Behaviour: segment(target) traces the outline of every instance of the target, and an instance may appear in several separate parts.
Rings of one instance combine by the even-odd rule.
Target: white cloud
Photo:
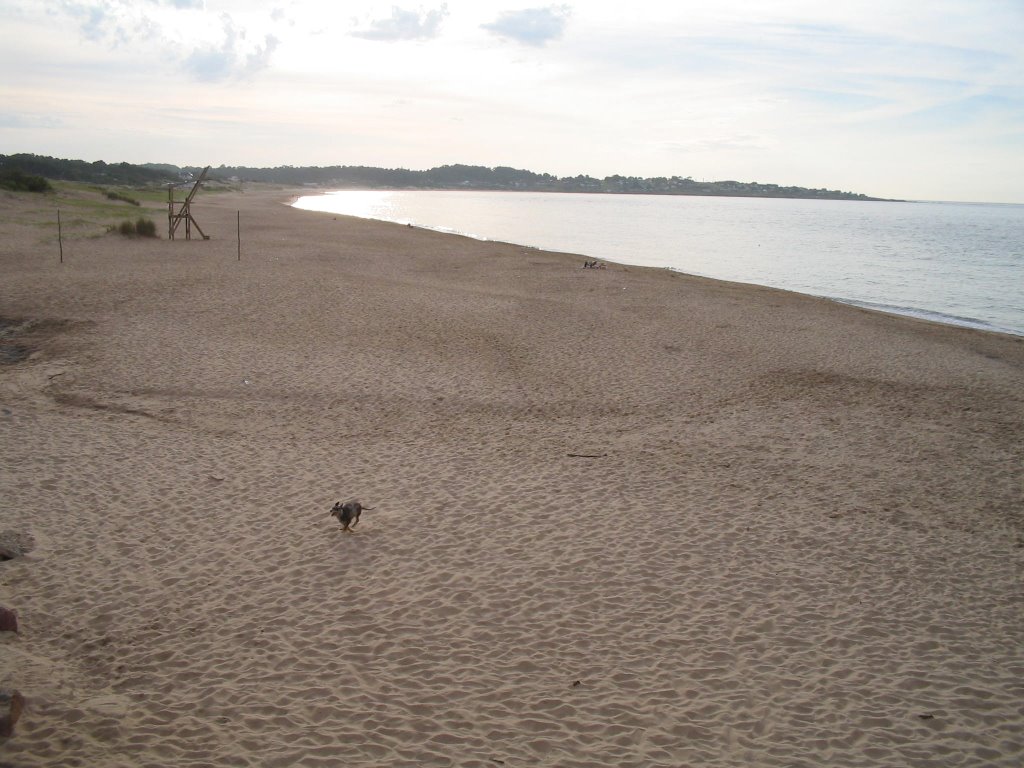
[[[261,43],[251,45],[246,42],[248,36],[245,30],[237,27],[232,17],[222,14],[221,19],[223,42],[218,46],[208,44],[197,47],[188,55],[184,62],[187,69],[197,80],[210,82],[250,76],[268,66],[272,55],[280,42],[275,36],[267,34]]]
[[[22,113],[21,114],[6,112],[0,112],[0,128],[19,129],[29,129],[33,130],[57,128],[65,124],[62,121],[51,115],[28,114]]]
[[[76,21],[83,36],[89,40],[96,42],[107,42],[115,44],[126,41],[136,36],[137,25],[132,23],[131,10],[122,3],[112,2],[77,2],[73,0],[63,0],[58,5],[59,9]]]
[[[764,136],[748,134],[735,134],[733,135],[718,135],[664,142],[664,148],[671,151],[698,154],[712,152],[742,150],[740,151],[768,149],[776,144]]]
[[[77,22],[80,34],[89,41],[136,58],[138,65],[155,66],[159,63],[175,62],[199,82],[211,82],[248,77],[269,66],[281,39],[269,32],[255,33],[225,10],[215,15],[202,0],[150,0],[141,3],[130,0],[62,0],[54,13],[61,13]],[[271,22],[280,17],[273,8],[266,16]]]
[[[495,21],[480,26],[484,29],[498,36],[531,46],[544,46],[549,42],[562,37],[571,13],[570,7],[566,5],[551,5],[553,6],[502,12]]]
[[[370,40],[385,41],[420,40],[435,38],[439,34],[441,23],[448,14],[447,5],[442,5],[438,9],[410,11],[394,6],[389,17],[371,21],[366,29],[362,29],[352,33],[354,36]]]

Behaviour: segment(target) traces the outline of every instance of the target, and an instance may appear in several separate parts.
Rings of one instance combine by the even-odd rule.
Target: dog
[[[336,517],[342,526],[342,531],[351,531],[359,521],[360,517],[362,511],[375,509],[370,507],[365,507],[358,501],[351,501],[345,502],[339,501],[331,508],[330,515]]]

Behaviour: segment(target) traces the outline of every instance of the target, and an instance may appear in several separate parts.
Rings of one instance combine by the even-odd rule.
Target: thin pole
[[[62,230],[61,219],[60,213],[60,209],[57,209],[58,236],[60,259],[60,263],[63,264]]]
[[[241,252],[240,229],[240,210],[236,212],[236,219],[238,247],[238,261],[242,260],[241,259]]]

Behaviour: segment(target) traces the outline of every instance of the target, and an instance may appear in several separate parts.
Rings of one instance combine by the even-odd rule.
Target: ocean
[[[697,275],[780,288],[866,307],[945,323],[1024,335],[1024,205],[939,202],[889,202],[669,196],[463,191],[341,191],[301,198],[294,204],[299,208],[408,224],[461,235],[571,253],[617,263],[664,268]]]

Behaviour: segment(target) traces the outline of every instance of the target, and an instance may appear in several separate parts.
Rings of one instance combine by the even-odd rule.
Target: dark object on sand
[[[18,625],[17,614],[15,610],[0,606],[0,632],[11,632],[18,633]]]
[[[330,513],[333,516],[337,517],[342,526],[342,531],[351,531],[358,522],[362,511],[367,510],[371,510],[374,508],[362,506],[359,501],[352,501],[344,502],[338,501],[333,507]]]
[[[35,542],[32,536],[26,533],[22,533],[7,529],[0,533],[0,561],[14,559],[30,552],[35,547]]]
[[[30,356],[32,350],[26,346],[18,344],[14,344],[0,343],[0,364],[12,364],[24,361]]]
[[[24,697],[16,690],[0,690],[0,737],[10,737],[13,733],[14,727],[21,714],[24,704]]]

